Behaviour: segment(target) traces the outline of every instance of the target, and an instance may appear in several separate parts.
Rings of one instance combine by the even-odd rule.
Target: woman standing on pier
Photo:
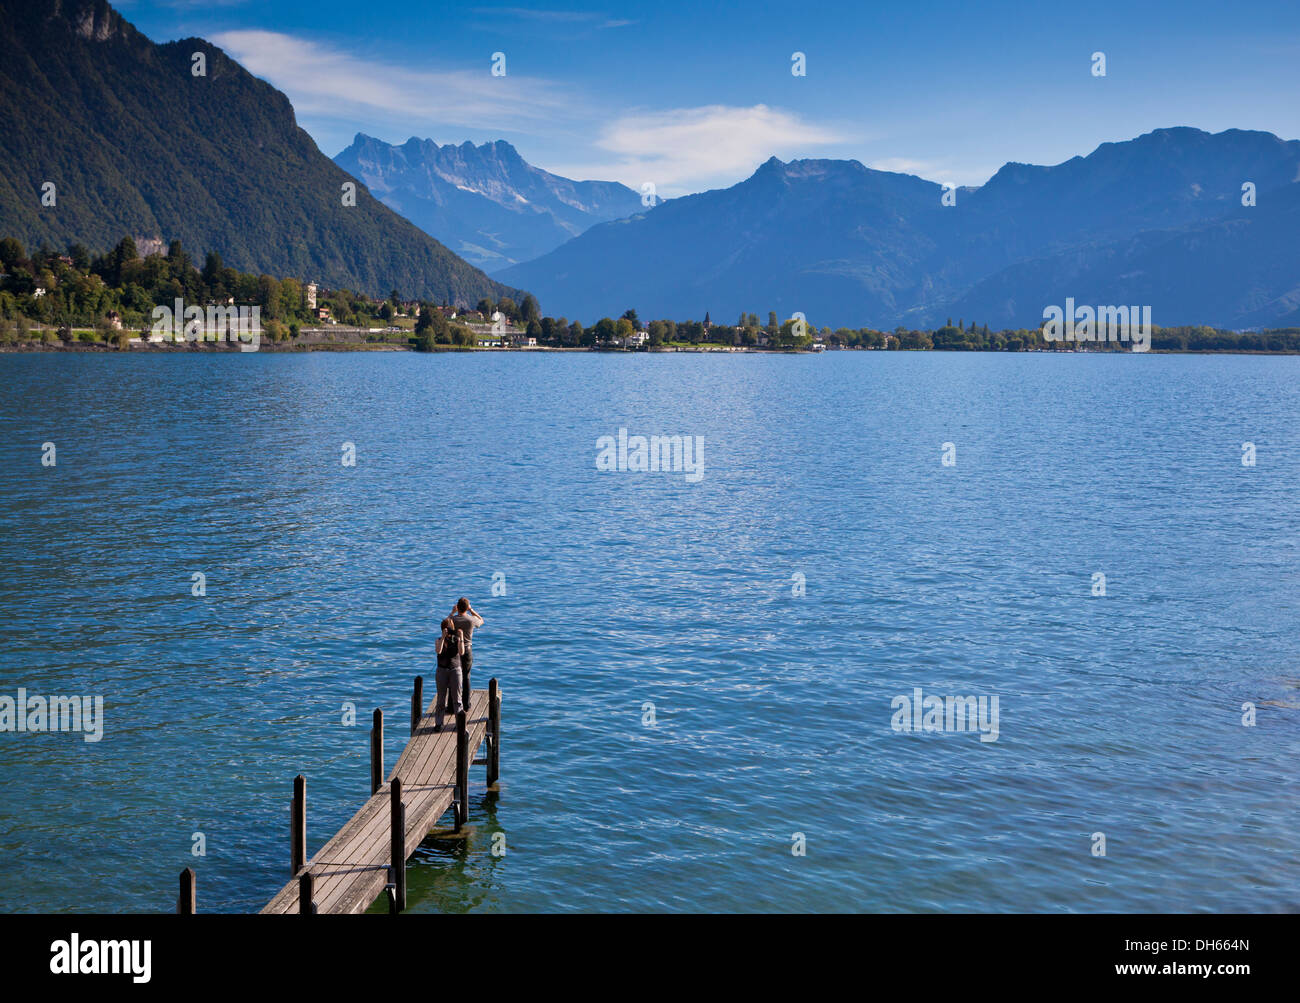
[[[462,707],[462,695],[461,656],[466,647],[464,635],[449,616],[441,622],[442,634],[435,643],[437,658],[435,716],[435,731],[442,731],[444,711],[455,715]]]

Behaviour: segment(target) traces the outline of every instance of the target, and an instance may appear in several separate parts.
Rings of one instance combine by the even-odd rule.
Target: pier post
[[[304,866],[306,862],[305,807],[305,778],[300,774],[294,778],[294,791],[291,809],[291,874],[297,874]]]
[[[420,718],[422,717],[423,704],[422,687],[423,681],[422,676],[416,676],[414,682],[414,689],[412,697],[411,710],[411,720],[410,729],[411,735],[415,735]]]
[[[177,911],[179,915],[194,915],[196,911],[196,872],[191,868],[186,868],[180,872],[179,883],[180,887],[177,905]]]
[[[371,780],[372,796],[378,792],[382,786],[383,774],[383,710],[378,708],[373,711],[372,727],[370,734]]]
[[[456,726],[456,798],[455,831],[460,832],[467,819],[468,810],[467,801],[468,773],[468,739],[465,710],[457,711]]]
[[[385,886],[384,891],[388,906],[388,911],[390,915],[396,915],[398,911],[397,906],[396,887],[391,866],[387,870],[388,881]]]
[[[316,905],[314,901],[314,875],[309,871],[304,871],[299,880],[299,914],[312,915],[316,913]]]
[[[406,907],[406,864],[405,841],[405,807],[402,801],[401,779],[395,777],[390,783],[390,807],[392,872],[395,889],[396,911],[404,911]]]
[[[488,694],[489,704],[488,712],[486,781],[489,788],[497,783],[499,776],[500,710],[500,697],[497,679],[494,677],[489,680]]]

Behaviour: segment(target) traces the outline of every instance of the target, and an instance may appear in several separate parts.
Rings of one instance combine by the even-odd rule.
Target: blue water
[[[368,795],[368,713],[385,708],[388,763],[401,751],[412,676],[431,673],[436,620],[464,593],[488,620],[476,638],[476,686],[496,674],[503,689],[502,790],[490,796],[473,768],[469,841],[422,848],[409,876],[414,911],[949,911],[1294,910],[1300,903],[1297,755],[1300,751],[1300,423],[1298,358],[870,353],[767,357],[476,354],[0,355],[0,693],[103,694],[107,729],[99,744],[72,734],[0,734],[0,910],[144,911],[172,909],[179,870],[196,867],[202,911],[256,911],[288,877],[287,807],[295,773],[307,776],[309,852],[314,852]],[[596,471],[596,439],[618,432],[702,436],[705,476]],[[1000,734],[894,732],[891,701],[917,687],[927,694],[999,696]],[[56,443],[57,466],[40,465],[45,441]],[[206,597],[191,596],[192,573],[206,575]],[[1257,466],[1241,465],[1245,441],[1256,443]],[[356,444],[356,467],[341,464],[343,443]],[[942,443],[955,444],[956,466],[941,464]],[[1244,702],[1257,705],[1255,727],[1242,725]]]

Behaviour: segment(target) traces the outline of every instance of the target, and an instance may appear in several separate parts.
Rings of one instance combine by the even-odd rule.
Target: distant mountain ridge
[[[336,163],[363,183],[386,204],[480,268],[493,271],[536,258],[601,222],[624,217],[642,210],[640,196],[624,184],[604,181],[572,181],[528,164],[508,142],[452,145],[414,137],[396,146],[358,132],[352,144],[334,158]]]
[[[382,296],[395,287],[404,295],[471,305],[483,296],[520,295],[494,281],[359,188],[354,206],[343,205],[342,185],[353,180],[325,156],[297,123],[287,97],[200,38],[158,45],[150,41],[103,0],[0,0],[0,235],[15,236],[30,248],[44,243],[60,249],[74,242],[106,249],[126,235],[179,239],[191,253],[215,250],[237,269],[305,279]],[[193,53],[204,54],[207,74],[195,77],[191,69]],[[55,184],[55,205],[41,205],[42,185]]]
[[[816,324],[884,327],[940,324],[949,314],[1001,326],[1037,326],[1043,307],[1073,295],[1079,302],[1150,304],[1158,324],[1204,323],[1235,327],[1286,323],[1300,301],[1300,245],[1285,236],[1300,197],[1300,144],[1265,132],[1162,129],[1053,166],[1008,163],[983,186],[958,190],[956,207],[941,205],[942,186],[913,176],[872,170],[855,161],[771,159],[736,186],[681,198],[619,222],[602,224],[546,256],[499,273],[502,279],[529,287],[550,308],[585,317],[614,316],[634,305],[643,316],[727,318],[744,310],[802,311]],[[1249,180],[1257,190],[1257,205],[1242,206],[1242,185]],[[1217,279],[1215,261],[1229,270]]]

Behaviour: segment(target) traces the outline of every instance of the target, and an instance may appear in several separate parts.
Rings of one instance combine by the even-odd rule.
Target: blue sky
[[[724,3],[672,0],[634,4],[559,2],[551,6],[407,4],[375,0],[125,0],[115,6],[155,42],[202,35],[288,94],[303,126],[327,155],[334,156],[360,131],[396,143],[416,134],[442,143],[507,139],[532,163],[569,177],[619,180],[637,189],[648,180],[666,197],[734,184],[769,157],[837,157],[954,184],[981,184],[1007,160],[1051,164],[1160,127],[1247,128],[1300,138],[1300,4],[1293,0],[1246,2],[986,2]],[[806,77],[791,75],[792,53],[806,54]],[[1106,77],[1093,76],[1091,55],[1106,54]],[[505,53],[505,77],[490,73],[495,52]]]

